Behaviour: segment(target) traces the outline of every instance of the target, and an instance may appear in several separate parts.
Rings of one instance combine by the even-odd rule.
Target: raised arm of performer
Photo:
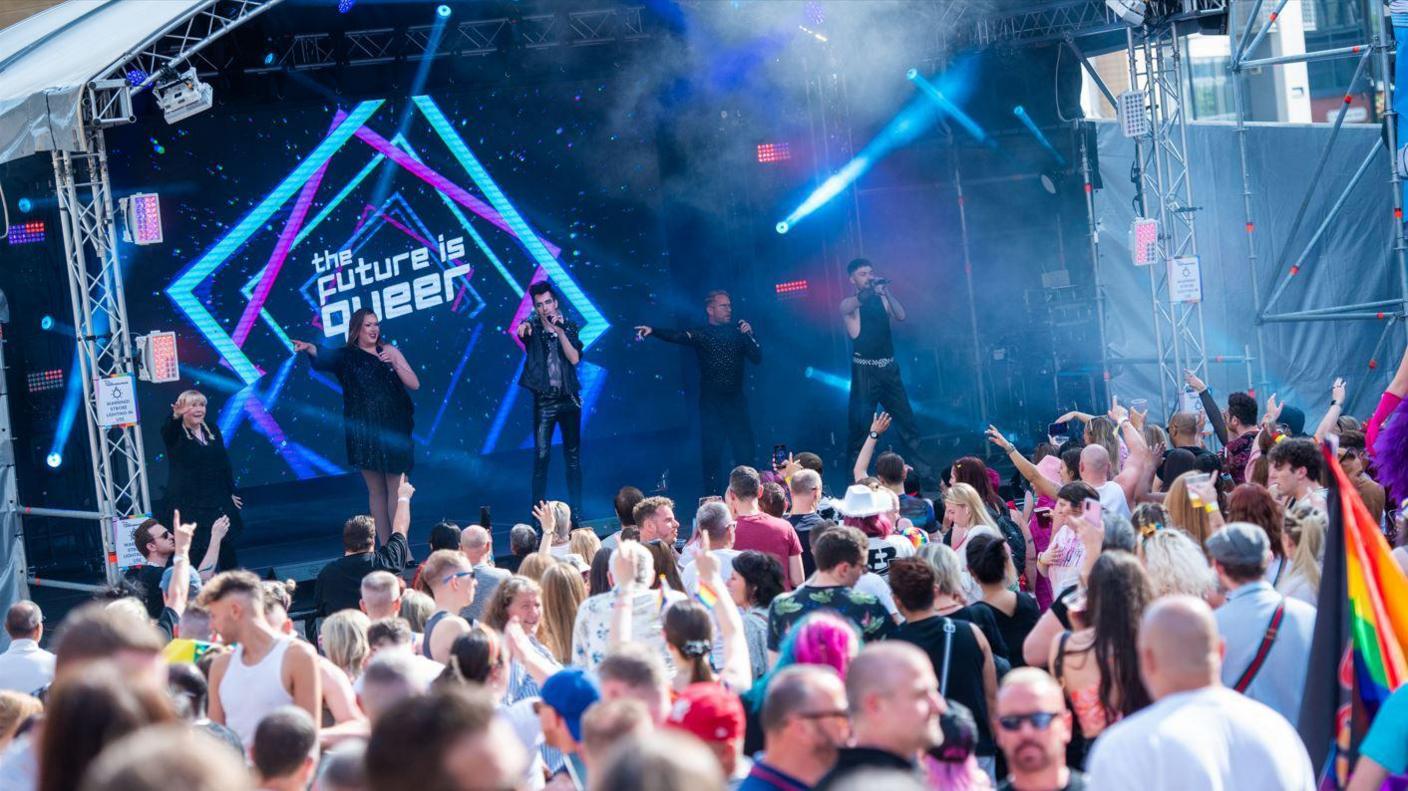
[[[907,316],[906,312],[901,304],[891,291],[889,287],[888,281],[876,284],[874,288],[875,293],[882,301],[888,314],[896,321],[905,321]]]

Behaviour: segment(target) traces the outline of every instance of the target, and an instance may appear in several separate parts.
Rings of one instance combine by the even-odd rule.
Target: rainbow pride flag
[[[1377,712],[1389,695],[1408,679],[1408,581],[1392,556],[1388,542],[1341,467],[1329,446],[1322,448],[1329,469],[1328,530],[1314,637],[1298,728],[1319,774],[1319,789],[1336,791],[1347,786],[1359,744]]]

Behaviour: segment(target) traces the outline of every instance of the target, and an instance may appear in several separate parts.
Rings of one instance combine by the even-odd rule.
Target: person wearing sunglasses
[[[421,651],[424,656],[439,662],[446,662],[456,639],[470,631],[472,624],[458,614],[475,599],[476,583],[473,567],[463,554],[455,550],[438,550],[431,553],[422,565],[421,576],[435,602],[436,610],[426,621]]]
[[[1017,668],[1005,677],[999,690],[995,713],[995,738],[1006,759],[1009,772],[1007,779],[998,786],[998,791],[1079,791],[1086,788],[1084,775],[1067,766],[1066,749],[1071,737],[1071,715],[1066,706],[1062,689],[1048,673],[1036,668]]]
[[[777,673],[769,683],[761,714],[761,725],[766,741],[765,751],[754,762],[748,776],[737,791],[803,791],[809,788],[831,769],[841,748],[845,747],[850,737],[850,722],[844,683],[834,669],[820,665],[794,665]]]

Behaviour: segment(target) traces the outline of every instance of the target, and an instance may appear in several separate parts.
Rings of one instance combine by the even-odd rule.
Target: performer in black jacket
[[[378,541],[383,544],[390,539],[394,517],[399,505],[398,493],[402,479],[413,467],[412,429],[414,405],[408,392],[419,389],[418,377],[398,348],[383,342],[377,316],[369,309],[363,308],[354,312],[349,321],[345,347],[321,350],[309,343],[294,340],[295,351],[308,354],[314,369],[334,373],[343,389],[346,445],[349,464],[361,471],[369,492],[369,507],[375,522]]]
[[[532,505],[546,499],[547,477],[554,428],[560,426],[568,489],[568,501],[575,520],[581,513],[582,476],[580,452],[581,436],[581,410],[580,387],[576,369],[583,349],[578,327],[562,315],[556,294],[548,282],[537,282],[528,287],[536,310],[515,329],[525,346],[526,360],[519,384],[533,393],[534,448],[535,452],[532,485]]]
[[[743,389],[745,359],[757,364],[761,362],[761,349],[748,322],[733,320],[731,297],[726,291],[711,291],[706,297],[707,324],[682,331],[659,329],[646,325],[636,326],[638,337],[656,337],[664,341],[694,347],[700,366],[700,398],[702,459],[705,490],[707,494],[721,494],[723,489],[722,460],[725,439],[731,446],[735,464],[757,464],[755,443],[750,414]]]
[[[243,528],[239,512],[243,501],[237,493],[232,467],[219,428],[205,424],[207,398],[197,390],[186,390],[173,405],[171,418],[162,426],[161,432],[170,468],[163,519],[166,524],[176,524],[171,517],[173,511],[179,511],[184,522],[196,525],[189,555],[201,563],[211,542],[212,525],[224,515],[229,521],[228,532],[218,547],[214,570],[221,571],[238,567],[234,545]],[[146,555],[146,548],[139,545],[138,549]],[[212,569],[200,568],[203,573]]]

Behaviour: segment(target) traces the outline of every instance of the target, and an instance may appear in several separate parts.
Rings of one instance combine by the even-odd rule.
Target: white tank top
[[[225,715],[225,724],[239,736],[247,751],[252,747],[256,728],[263,717],[279,707],[293,704],[294,700],[282,684],[282,665],[285,654],[293,638],[283,637],[276,641],[261,661],[254,665],[245,665],[242,645],[236,646],[222,678],[218,692]]]

